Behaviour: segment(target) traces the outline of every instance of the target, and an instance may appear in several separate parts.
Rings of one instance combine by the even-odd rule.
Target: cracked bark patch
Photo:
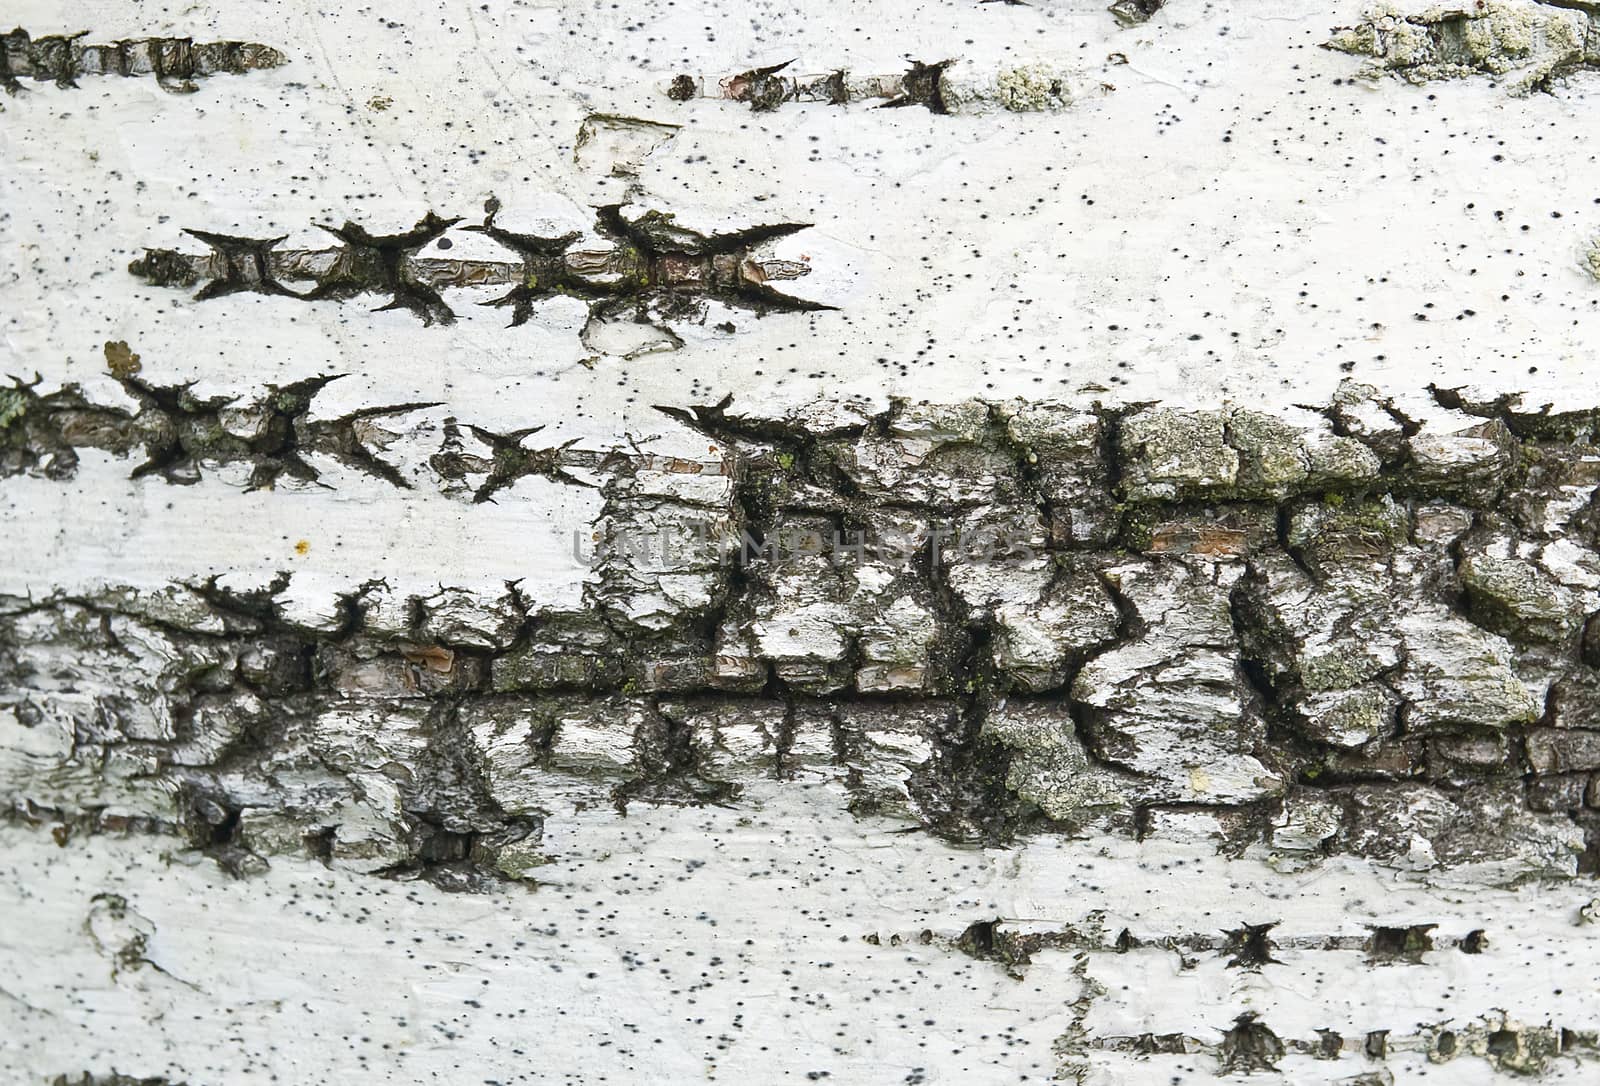
[[[22,89],[21,78],[54,82],[58,88],[75,88],[78,77],[100,75],[140,76],[152,74],[163,89],[173,93],[192,93],[198,89],[195,81],[220,73],[240,74],[277,67],[287,63],[287,56],[270,46],[240,41],[197,42],[185,37],[127,39],[108,44],[91,44],[81,41],[89,32],[33,38],[21,27],[0,35],[0,85],[13,95]]]
[[[245,595],[208,582],[10,601],[0,611],[8,734],[5,780],[17,815],[75,830],[176,830],[241,874],[287,850],[381,874],[423,875],[470,889],[491,873],[536,873],[542,818],[573,806],[742,802],[756,782],[831,781],[853,811],[886,814],[956,839],[1000,843],[1024,833],[1100,833],[1207,844],[1294,870],[1343,852],[1418,873],[1448,870],[1494,884],[1593,872],[1600,863],[1600,682],[1591,648],[1600,605],[1596,415],[1437,391],[1410,414],[1365,386],[1347,385],[1329,408],[1268,417],[1245,411],[1007,403],[810,405],[782,415],[735,411],[731,401],[665,413],[712,440],[718,461],[535,444],[536,430],[500,434],[447,420],[438,454],[387,470],[478,501],[516,501],[511,486],[529,474],[600,490],[581,608],[553,610],[511,585],[498,597],[455,589],[402,598],[377,581],[319,610],[295,603],[287,578]],[[300,473],[310,450],[361,464],[358,418],[308,423],[305,412],[327,377],[273,390],[247,410],[255,430],[212,440],[228,406],[124,379],[143,410],[94,409],[74,390],[8,389],[1,432],[15,470],[55,473],[75,443],[146,452],[145,472],[180,481],[206,461],[248,463],[253,480]],[[1242,964],[1265,964],[1247,927],[1229,951]]]

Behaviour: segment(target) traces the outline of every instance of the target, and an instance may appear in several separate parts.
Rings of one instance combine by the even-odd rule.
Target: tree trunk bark
[[[1423,1074],[1589,1082],[1600,1058],[1588,934],[1600,915],[1600,397],[1584,369],[1595,348],[1596,240],[1584,142],[1597,14],[1591,4],[1496,0],[1471,11],[1161,3],[758,4],[737,21],[705,2],[603,8],[501,3],[273,13],[221,0],[137,26],[114,4],[27,1],[0,42],[5,190],[0,485],[7,553],[0,583],[0,1063],[7,1081],[116,1085],[276,1081],[1120,1083],[1256,1074],[1262,1081],[1388,1083]]]

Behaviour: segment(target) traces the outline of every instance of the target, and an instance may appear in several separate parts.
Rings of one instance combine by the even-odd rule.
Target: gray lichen
[[[1337,29],[1325,47],[1372,58],[1372,72],[1391,72],[1412,83],[1482,74],[1493,76],[1515,94],[1549,89],[1555,80],[1571,72],[1600,65],[1600,50],[1595,43],[1600,10],[1579,0],[1478,0],[1470,5],[1435,4],[1419,7],[1384,3],[1368,8],[1362,23]]]

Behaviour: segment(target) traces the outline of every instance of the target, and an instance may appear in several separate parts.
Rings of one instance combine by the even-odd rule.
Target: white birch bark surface
[[[1580,0],[1409,2],[962,0],[276,3],[8,0],[0,125],[0,788],[0,1078],[12,1083],[992,1083],[1593,1081],[1600,1072],[1600,370],[1600,6]],[[985,533],[1006,543],[1002,560],[939,547]],[[840,544],[894,538],[905,548],[835,561]]]

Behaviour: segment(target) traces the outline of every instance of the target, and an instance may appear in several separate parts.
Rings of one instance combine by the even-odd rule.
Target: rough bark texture
[[[322,1082],[959,1084],[1593,1082],[1600,1060],[1593,978],[1600,941],[1600,338],[1593,118],[1600,5],[1589,0],[1302,4],[1295,0],[490,1],[348,5],[13,0],[0,47],[0,820],[0,1082],[90,1086]]]
[[[286,603],[291,574],[244,592],[207,579],[152,592],[121,587],[6,601],[1,628],[15,737],[3,766],[16,812],[60,827],[179,830],[242,873],[283,852],[472,887],[485,872],[523,876],[540,861],[540,820],[557,809],[643,802],[734,803],[750,780],[837,779],[852,810],[894,814],[956,839],[1000,842],[1034,829],[1205,840],[1293,865],[1344,852],[1411,869],[1474,864],[1490,882],[1593,872],[1600,845],[1600,537],[1600,460],[1593,409],[1554,413],[1435,392],[1431,416],[1417,421],[1367,387],[1348,385],[1324,412],[1083,407],[1041,402],[896,403],[884,412],[836,401],[773,416],[737,412],[730,404],[668,412],[712,441],[709,463],[555,448],[479,433],[480,456],[454,427],[426,464],[384,467],[390,482],[420,477],[483,500],[529,474],[587,464],[605,498],[588,537],[573,540],[593,566],[580,609],[551,607],[510,584],[498,596],[447,587],[421,597],[372,582],[336,599]],[[74,443],[124,452],[140,440],[171,482],[237,458],[251,465],[250,485],[317,476],[295,450],[348,456],[350,419],[316,432],[297,417],[315,392],[277,390],[238,413],[249,433],[137,384],[148,406],[137,414],[97,412],[76,393],[17,389],[5,433],[14,465],[58,478]]]
[[[1387,3],[1368,8],[1364,22],[1337,29],[1327,47],[1373,58],[1373,72],[1391,71],[1411,83],[1489,74],[1515,94],[1550,89],[1555,81],[1579,70],[1600,67],[1600,6],[1588,0],[1482,0],[1464,5],[1441,4],[1419,9]]]

